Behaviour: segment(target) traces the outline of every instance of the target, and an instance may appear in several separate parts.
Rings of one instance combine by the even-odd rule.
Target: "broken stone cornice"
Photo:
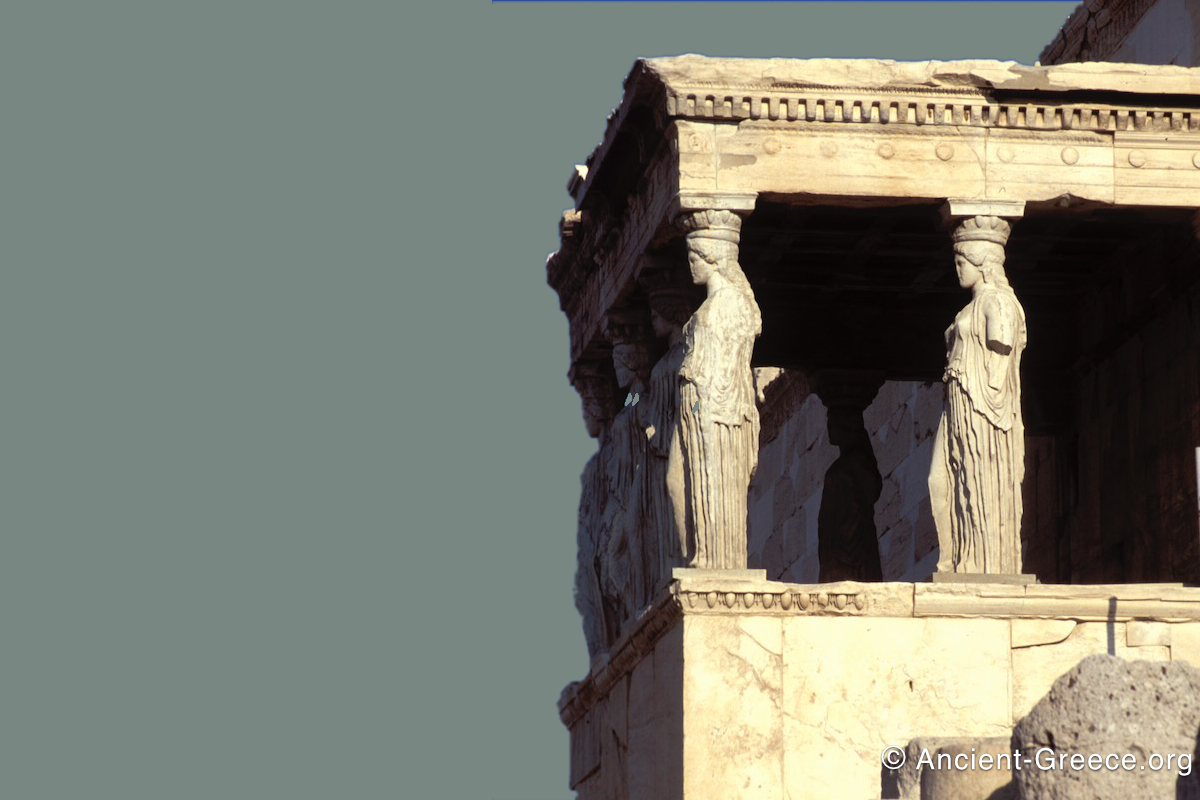
[[[783,59],[713,58],[692,54],[674,57],[640,59],[629,76],[634,79],[642,68],[668,88],[706,85],[736,88],[791,89],[799,88],[878,89],[916,90],[925,89],[973,90],[988,93],[998,91],[1097,91],[1200,96],[1200,69],[1186,67],[1094,62],[1046,66],[1025,66],[1012,61],[976,60],[907,62],[872,59]]]

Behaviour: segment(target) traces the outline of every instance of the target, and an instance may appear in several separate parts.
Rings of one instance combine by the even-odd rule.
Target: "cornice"
[[[1042,130],[1061,128],[1116,131],[1139,125],[1138,114],[1145,115],[1154,130],[1199,130],[1197,104],[1158,106],[1156,98],[1200,97],[1200,71],[1181,68],[1122,64],[1043,66],[1027,66],[998,61],[900,62],[869,59],[736,59],[689,55],[638,60],[625,80],[622,101],[607,118],[604,135],[587,160],[587,169],[572,176],[572,194],[579,208],[620,131],[636,126],[633,112],[643,109],[655,128],[662,129],[670,119],[782,119],[831,122],[894,121],[901,124],[970,125],[984,127],[1015,127]],[[1101,97],[1119,95],[1120,102],[1072,102],[1080,96]],[[712,112],[688,107],[689,96],[702,105],[712,100]],[[854,99],[839,114],[836,105],[852,95]],[[1130,9],[1149,0],[1124,0]]]
[[[1109,132],[1134,131],[1200,131],[1200,107],[1099,103],[1075,103],[1019,101],[998,101],[977,92],[934,89],[912,92],[847,90],[806,88],[804,92],[749,91],[734,87],[686,86],[671,90],[666,97],[668,114],[671,118],[708,121],[761,120],[833,124],[876,123],[923,127],[944,126],[1031,130],[1041,132],[1059,130]]]

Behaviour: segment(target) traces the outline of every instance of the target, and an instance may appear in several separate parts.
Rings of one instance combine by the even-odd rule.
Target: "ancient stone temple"
[[[1200,583],[1200,238],[1200,69],[1099,63],[1030,67],[991,61],[901,63],[866,60],[751,60],[683,56],[637,62],[598,147],[568,182],[574,205],[561,219],[561,247],[547,262],[548,279],[570,321],[570,376],[597,448],[582,474],[575,597],[591,659],[590,673],[564,691],[558,708],[571,733],[571,786],[581,798],[865,800],[901,795],[880,753],[925,737],[1005,738],[1061,674],[1092,653],[1199,663]]]

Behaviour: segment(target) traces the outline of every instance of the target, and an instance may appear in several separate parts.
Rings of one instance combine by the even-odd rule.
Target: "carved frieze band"
[[[853,615],[861,613],[867,608],[867,597],[859,593],[833,593],[825,591],[808,592],[804,591],[761,592],[677,591],[686,613],[717,613],[750,611],[783,614],[810,614]]]
[[[832,94],[820,96],[736,91],[736,87],[698,88],[669,93],[667,109],[670,116],[693,119],[773,120],[818,123],[884,123],[908,125],[943,125],[1036,130],[1133,131],[1200,131],[1200,111],[1188,108],[1122,108],[1106,105],[1059,105],[1028,103],[995,103],[977,94],[958,96],[948,91],[935,97],[857,97]]]

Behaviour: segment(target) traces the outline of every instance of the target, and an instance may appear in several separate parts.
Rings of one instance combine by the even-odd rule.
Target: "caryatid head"
[[[650,316],[646,307],[610,311],[605,318],[605,334],[612,346],[613,366],[618,386],[636,395],[644,392],[652,365],[650,350],[651,333]]]
[[[708,284],[713,274],[725,272],[735,268],[740,272],[737,262],[739,253],[738,246],[742,219],[736,214],[725,210],[706,210],[690,214],[684,220],[689,266],[694,284]],[[726,275],[727,278],[736,280],[736,276]]]
[[[980,283],[1009,287],[1004,267],[1005,257],[1005,247],[1011,232],[1011,226],[1002,218],[991,216],[977,216],[963,221],[952,234],[954,244],[955,264],[960,286],[970,290]]]
[[[569,379],[581,397],[583,416],[589,436],[598,438],[615,414],[615,394],[612,373],[599,363],[581,362],[570,369]]]
[[[694,312],[703,297],[681,269],[672,269],[667,267],[643,270],[638,280],[646,295],[651,313],[651,322],[655,336],[666,339],[681,329]]]

